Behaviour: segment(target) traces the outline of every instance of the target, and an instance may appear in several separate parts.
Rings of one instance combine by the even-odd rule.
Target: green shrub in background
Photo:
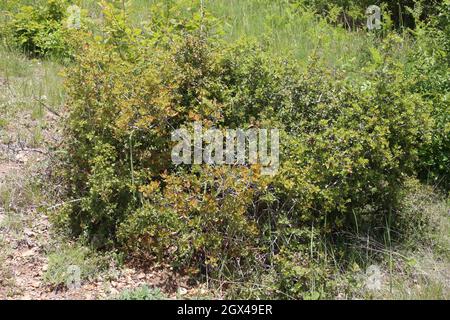
[[[450,3],[447,2],[436,8],[437,14],[426,21],[417,23],[417,27],[414,32],[416,39],[416,49],[410,57],[407,70],[408,76],[416,80],[411,87],[411,91],[420,93],[426,99],[431,102],[433,109],[432,113],[433,121],[432,139],[420,151],[420,160],[417,166],[420,177],[427,182],[448,191],[450,187],[450,82],[449,74],[450,62],[449,52],[450,48],[450,26],[448,15],[450,8]],[[414,13],[415,16],[420,16],[423,10],[419,7]]]
[[[132,253],[171,261],[176,267],[195,273],[208,274],[212,279],[247,280],[261,270],[277,270],[270,282],[274,295],[308,298],[324,297],[327,284],[332,286],[330,265],[322,259],[321,244],[326,237],[335,237],[347,230],[378,230],[394,206],[404,178],[413,171],[422,145],[429,141],[430,105],[419,93],[408,90],[413,80],[405,75],[403,66],[392,55],[392,48],[404,41],[396,35],[387,36],[380,48],[370,48],[370,62],[365,67],[366,78],[355,83],[337,72],[331,72],[322,67],[319,59],[313,56],[306,71],[297,62],[269,56],[261,46],[244,43],[232,45],[222,43],[201,26],[201,22],[208,24],[208,19],[169,22],[177,28],[155,27],[149,32],[128,26],[125,14],[114,14],[118,9],[105,3],[105,29],[103,41],[89,42],[68,72],[67,88],[69,97],[64,164],[62,170],[69,187],[68,196],[76,199],[52,218],[58,223],[70,227],[74,234],[107,246],[117,246]],[[202,121],[204,127],[228,128],[275,127],[281,130],[281,167],[275,177],[261,176],[259,166],[175,166],[170,162],[171,132],[194,121]]]
[[[418,18],[425,20],[437,14],[439,5],[446,2],[442,0],[421,1],[423,0],[400,0],[394,1],[372,0],[294,0],[293,2],[306,6],[313,9],[320,14],[330,17],[332,21],[340,20],[345,26],[358,25],[365,25],[365,10],[371,5],[376,5],[383,9],[383,20],[389,24],[391,20],[395,26],[400,28],[405,27],[410,28],[414,28],[417,21],[409,9],[413,9],[418,3],[422,6],[422,10],[421,14]]]
[[[67,13],[67,8],[71,2],[66,0],[48,0],[32,5],[28,5],[20,6],[18,10],[8,12],[10,17],[6,25],[3,36],[8,43],[19,47],[26,53],[32,56],[45,57],[52,57],[60,59],[72,58],[76,46],[74,39],[76,31],[68,28],[66,23]]]

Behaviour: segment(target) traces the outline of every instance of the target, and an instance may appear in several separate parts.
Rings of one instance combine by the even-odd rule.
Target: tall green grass
[[[362,47],[366,45],[368,40],[365,33],[353,32],[348,32],[343,28],[329,24],[324,19],[319,17],[313,12],[294,6],[285,0],[272,1],[262,0],[253,1],[237,0],[224,1],[216,0],[206,1],[206,7],[224,23],[225,38],[231,41],[244,37],[248,37],[265,42],[273,53],[283,55],[290,54],[297,59],[306,60],[313,52],[319,55],[331,66],[342,66],[356,59],[360,53]]]
[[[314,12],[292,4],[287,0],[203,0],[204,10],[211,14],[217,19],[222,37],[225,41],[233,42],[242,39],[263,43],[269,52],[278,55],[295,58],[306,63],[308,58],[313,54],[319,55],[327,66],[334,67],[352,68],[360,64],[361,60],[365,58],[364,53],[373,40],[372,36],[365,31],[356,31],[350,32],[338,24],[331,24]],[[156,0],[136,0],[129,2],[126,9],[133,25],[139,25],[149,20],[151,6],[156,4],[168,10],[175,3],[182,9],[191,8],[191,12],[199,12],[201,0],[170,1]],[[90,16],[100,16],[100,7],[96,1],[88,0],[81,0],[80,4]]]
[[[244,39],[264,44],[266,49],[275,55],[297,59],[306,64],[309,57],[313,54],[319,56],[326,65],[333,68],[340,68],[352,71],[362,66],[367,59],[368,48],[376,42],[376,37],[365,30],[358,30],[350,31],[336,23],[331,23],[324,18],[319,16],[313,11],[294,4],[287,0],[160,0],[135,0],[122,3],[133,25],[141,25],[149,21],[152,6],[156,5],[166,8],[170,19],[170,8],[176,7],[180,11],[186,14],[198,13],[202,3],[205,10],[217,19],[218,28],[223,39],[230,42]],[[90,18],[101,19],[101,9],[99,1],[89,0],[76,0]],[[20,4],[36,5],[45,0],[20,0]],[[8,1],[0,3],[0,10],[5,9],[14,11]],[[14,9],[18,9],[19,5],[16,5]],[[116,1],[121,6],[121,1]]]

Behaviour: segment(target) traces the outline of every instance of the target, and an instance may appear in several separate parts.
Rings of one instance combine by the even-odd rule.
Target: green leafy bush
[[[313,56],[306,71],[297,62],[271,57],[259,46],[248,44],[228,45],[209,37],[204,28],[180,21],[175,28],[155,28],[149,33],[127,25],[124,15],[106,14],[104,41],[89,43],[68,72],[69,115],[66,122],[65,158],[62,173],[69,185],[68,196],[75,199],[53,217],[59,223],[69,226],[74,233],[136,254],[170,260],[175,266],[196,273],[207,273],[217,277],[246,279],[259,270],[272,267],[279,271],[273,287],[291,297],[320,298],[330,278],[330,270],[299,253],[313,252],[323,236],[337,236],[341,231],[385,225],[385,217],[396,203],[397,196],[406,175],[413,172],[420,148],[429,138],[430,104],[423,101],[422,96],[409,90],[410,81],[403,72],[403,68],[391,55],[391,48],[402,42],[398,36],[388,36],[380,49],[371,48],[371,62],[366,68],[367,79],[354,83],[337,72],[331,72],[322,67],[318,58]],[[258,166],[175,166],[170,160],[172,130],[188,125],[194,121],[202,121],[204,128],[238,128],[257,127],[279,128],[281,132],[281,165],[277,176],[262,176]],[[306,292],[313,280],[317,289]],[[106,7],[110,14],[115,7]]]
[[[450,86],[450,80],[448,76],[450,43],[450,26],[448,18],[448,14],[450,6],[448,2],[437,8],[438,13],[424,22],[419,22],[415,31],[416,41],[415,49],[408,64],[408,76],[416,80],[411,86],[411,91],[419,93],[432,104],[432,116],[433,120],[432,139],[420,149],[420,160],[417,167],[420,176],[425,182],[436,184],[441,188],[448,191],[450,187],[450,106],[449,100]],[[420,8],[413,14],[420,16],[422,12]]]
[[[70,58],[73,54],[74,46],[72,38],[74,37],[75,31],[68,28],[66,24],[67,12],[69,1],[65,0],[48,0],[35,6],[23,6],[16,12],[11,13],[12,16],[7,25],[12,42],[22,49],[28,54],[35,56],[50,56],[58,58]]]

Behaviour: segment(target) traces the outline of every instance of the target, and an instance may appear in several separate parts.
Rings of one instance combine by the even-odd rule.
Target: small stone
[[[128,275],[132,275],[136,273],[137,272],[133,269],[127,268],[124,270],[123,269],[123,273]]]
[[[120,292],[118,290],[114,288],[110,288],[110,294],[115,295],[116,295]]]
[[[36,235],[35,232],[34,232],[28,228],[25,228],[24,231],[25,235],[30,236],[28,237],[32,237]]]
[[[24,163],[28,160],[28,154],[26,152],[22,152],[22,151],[18,153],[15,157],[15,159],[17,162]]]
[[[144,273],[140,273],[137,277],[138,279],[142,279],[146,278],[146,275]]]
[[[23,252],[21,256],[25,258],[28,257],[33,256],[35,254],[35,250],[34,249],[30,249],[28,250],[24,252]]]
[[[188,292],[188,290],[186,288],[180,287],[178,289],[178,294],[182,295],[186,295]]]

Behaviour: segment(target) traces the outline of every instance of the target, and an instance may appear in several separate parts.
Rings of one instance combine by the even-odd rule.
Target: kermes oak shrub
[[[353,83],[321,67],[319,59],[313,58],[307,70],[302,70],[295,61],[279,60],[264,54],[264,48],[249,44],[227,45],[208,37],[202,28],[178,28],[169,34],[146,33],[115,20],[108,23],[104,41],[85,43],[84,51],[67,73],[69,115],[66,121],[65,155],[61,170],[68,184],[68,196],[74,198],[53,219],[101,246],[117,246],[132,254],[171,261],[175,266],[193,272],[244,279],[255,271],[273,266],[279,271],[273,289],[301,298],[313,274],[321,273],[316,286],[324,286],[330,278],[326,268],[317,271],[306,253],[314,250],[322,236],[332,236],[349,229],[383,225],[385,215],[395,203],[397,193],[405,176],[412,171],[421,144],[428,139],[429,105],[423,102],[419,94],[409,93],[407,79],[389,56],[373,51],[374,60],[367,71],[371,76],[363,83]],[[175,166],[170,159],[172,130],[188,125],[194,121],[202,121],[204,128],[245,128],[252,127],[279,128],[281,132],[280,169],[276,176],[262,176],[258,166]],[[386,47],[395,40],[386,39]]]

